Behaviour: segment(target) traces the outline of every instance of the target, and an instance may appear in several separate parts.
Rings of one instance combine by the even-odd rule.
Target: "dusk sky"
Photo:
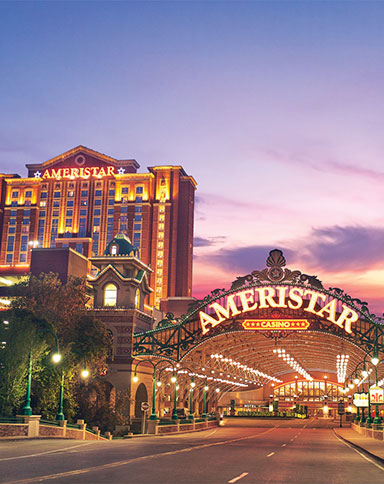
[[[135,158],[141,165],[140,172],[155,164],[180,164],[198,183],[195,221],[194,295],[200,296],[218,287],[228,287],[236,277],[264,267],[270,249],[282,248],[290,268],[317,275],[326,286],[345,288],[351,295],[368,301],[377,314],[383,313],[384,263],[384,2],[354,1],[285,1],[257,2],[0,2],[0,171],[26,175],[25,163],[40,163],[80,144],[119,159]]]

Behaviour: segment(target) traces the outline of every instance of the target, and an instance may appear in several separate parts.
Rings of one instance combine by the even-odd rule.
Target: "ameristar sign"
[[[313,289],[306,289],[294,287],[280,286],[273,287],[272,286],[247,289],[227,296],[226,308],[216,302],[209,305],[209,308],[214,310],[216,318],[203,311],[199,311],[200,322],[203,334],[208,333],[211,329],[232,317],[258,309],[277,308],[288,308],[294,310],[303,310],[319,317],[324,318],[330,322],[342,328],[348,333],[352,333],[351,325],[358,320],[358,314],[350,308],[342,304],[342,310],[338,317],[336,317],[338,300],[333,298],[326,304],[325,303],[327,296]],[[238,307],[235,300],[237,297],[240,301],[240,307]],[[317,311],[315,308],[316,304],[323,307]]]
[[[87,179],[91,177],[95,177],[100,178],[107,176],[116,176],[115,167],[111,166],[104,167],[88,167],[70,168],[50,169],[46,169],[41,177],[43,179],[55,179],[59,180],[63,178],[72,179],[80,178]],[[36,174],[35,172],[35,177],[39,177]],[[120,169],[119,172],[120,175]]]

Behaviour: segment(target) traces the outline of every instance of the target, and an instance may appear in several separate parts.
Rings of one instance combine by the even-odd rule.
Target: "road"
[[[196,433],[175,436],[145,437],[107,442],[62,441],[58,440],[0,441],[0,483],[22,484],[41,482],[67,484],[79,483],[176,484],[233,483],[246,484],[254,483],[293,484],[382,484],[384,480],[384,466],[362,456],[335,436],[328,421],[315,420],[293,421],[274,420],[257,422],[251,419],[229,420],[223,427]]]

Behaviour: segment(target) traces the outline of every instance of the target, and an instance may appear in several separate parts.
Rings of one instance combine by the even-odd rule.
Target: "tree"
[[[102,322],[87,314],[86,307],[89,298],[86,279],[70,278],[66,284],[62,284],[57,274],[48,273],[37,277],[31,275],[14,287],[14,298],[8,318],[9,322],[8,329],[2,328],[6,343],[5,347],[0,353],[0,368],[3,377],[9,371],[9,376],[0,381],[0,412],[14,413],[19,410],[25,392],[29,350],[33,353],[32,407],[46,418],[54,418],[57,412],[61,372],[63,372],[65,388],[64,409],[67,417],[75,416],[78,406],[75,387],[84,364],[96,375],[104,368],[111,345],[106,326]],[[55,348],[55,342],[52,338],[52,334],[56,335],[62,357],[60,364],[55,367],[51,361],[50,354]],[[7,397],[11,389],[15,390]]]

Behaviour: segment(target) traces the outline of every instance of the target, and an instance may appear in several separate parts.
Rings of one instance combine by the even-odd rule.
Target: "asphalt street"
[[[211,483],[247,484],[251,483],[312,484],[382,484],[384,480],[384,465],[364,456],[348,446],[333,433],[331,422],[318,420],[290,421],[274,420],[258,422],[248,419],[226,420],[223,427],[206,431],[175,436],[145,437],[108,442],[104,441],[94,442],[47,440],[0,441],[0,482],[8,484],[46,482],[53,483],[110,483],[154,484]]]

